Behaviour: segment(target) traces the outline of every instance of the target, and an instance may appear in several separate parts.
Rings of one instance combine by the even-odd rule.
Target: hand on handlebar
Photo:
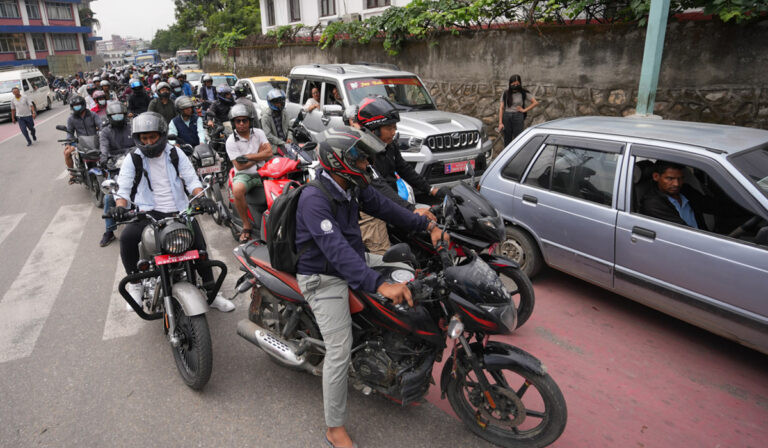
[[[414,210],[415,215],[416,214],[425,217],[431,221],[436,221],[436,218],[430,208],[418,208]]]
[[[377,292],[383,296],[392,300],[395,305],[399,305],[405,300],[411,308],[414,304],[410,290],[405,283],[390,283],[384,282],[378,287]]]
[[[439,249],[441,245],[447,245],[450,241],[450,236],[446,231],[445,234],[439,226],[435,226],[430,233],[431,243],[432,241],[433,246]]]
[[[217,207],[216,202],[209,198],[204,196],[201,196],[193,201],[191,205],[194,210],[200,212],[200,211],[211,214],[215,213],[217,211]]]
[[[127,208],[120,206],[116,206],[109,211],[109,216],[117,221],[123,221],[129,218],[131,210]]]

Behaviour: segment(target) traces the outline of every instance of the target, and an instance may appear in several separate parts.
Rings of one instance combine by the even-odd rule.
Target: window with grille
[[[25,0],[26,11],[29,19],[41,19],[41,14],[39,6],[37,0]]]
[[[335,0],[319,0],[320,4],[320,17],[332,16],[337,14],[336,13]]]
[[[0,34],[0,53],[10,53],[23,51],[27,51],[26,41],[24,35],[19,33],[20,34]]]
[[[367,2],[367,8],[369,9],[382,7],[391,5],[391,1],[389,0],[366,0]]]
[[[31,34],[33,45],[35,51],[46,51],[47,49],[46,41],[45,36],[44,34]]]
[[[73,16],[71,4],[65,3],[50,2],[46,2],[47,11],[49,20],[72,20]]]
[[[266,1],[266,5],[267,25],[270,26],[274,26],[275,24],[275,13],[274,0],[268,0]]]
[[[53,47],[55,51],[59,51],[78,50],[78,44],[76,35],[66,34],[52,34]]]
[[[300,8],[300,0],[289,0],[289,7],[290,21],[292,22],[301,21]]]
[[[20,18],[20,14],[18,8],[16,0],[0,0],[0,18]]]

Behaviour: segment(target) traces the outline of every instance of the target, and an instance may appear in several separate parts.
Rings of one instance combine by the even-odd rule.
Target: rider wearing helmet
[[[296,216],[296,247],[300,248],[296,279],[300,289],[316,317],[326,350],[323,366],[323,397],[327,429],[325,436],[329,444],[336,446],[354,446],[345,428],[348,370],[352,341],[352,324],[347,296],[350,288],[380,294],[391,299],[397,304],[407,301],[412,306],[411,294],[405,283],[387,283],[380,273],[370,267],[385,265],[381,256],[365,252],[357,220],[359,208],[392,224],[413,231],[430,231],[433,244],[437,245],[441,238],[441,230],[425,217],[414,214],[392,202],[374,188],[367,188],[371,180],[369,160],[384,149],[384,144],[367,131],[344,127],[325,131],[318,146],[318,156],[322,168],[316,176],[323,191],[313,183],[307,185],[299,197]],[[405,265],[398,264],[400,268],[411,269]],[[327,196],[333,197],[333,206]]]
[[[257,117],[256,105],[247,97],[249,89],[244,80],[235,85],[234,89],[234,93],[236,98],[235,102],[238,104],[243,104],[247,106],[251,109],[253,118]],[[254,120],[253,127],[259,127],[260,125],[259,120]]]
[[[86,101],[86,106],[92,110],[96,106],[96,102],[93,98],[93,95],[97,88],[93,83],[89,83],[84,86],[85,88],[85,95],[83,95]]]
[[[133,78],[130,82],[131,93],[128,98],[128,111],[130,117],[136,116],[147,111],[151,99],[146,91],[143,83],[138,78]]]
[[[92,112],[86,106],[86,102],[84,98],[80,96],[75,96],[70,102],[70,106],[72,113],[67,121],[67,138],[71,140],[75,139],[76,137],[97,135],[100,128],[101,120]],[[64,151],[65,164],[72,174],[74,166],[72,155],[76,149],[74,146],[66,144]],[[73,173],[70,177],[69,184],[76,183],[76,178]]]
[[[173,102],[171,99],[171,88],[169,84],[165,82],[157,83],[157,98],[152,99],[147,111],[156,112],[162,115],[168,124],[176,115],[176,110]]]
[[[102,80],[99,84],[99,88],[104,92],[105,96],[108,101],[116,100],[117,99],[115,93],[116,92],[111,91],[111,83],[107,80]]]
[[[181,84],[183,93],[183,95],[191,97],[193,96],[193,92],[192,87],[188,81],[187,83],[187,78],[186,74],[182,72],[177,75],[177,78]]]
[[[151,90],[153,95],[157,95],[157,91],[158,85],[161,81],[161,78],[159,74],[156,74],[152,76],[151,81],[152,82],[151,86]]]
[[[216,100],[217,96],[216,88],[213,85],[213,79],[209,74],[205,74],[202,78],[202,83],[199,94],[200,98],[203,102],[203,109],[207,110],[211,103]]]
[[[177,135],[178,142],[189,144],[194,147],[207,142],[207,135],[203,126],[202,118],[195,114],[193,100],[187,96],[181,96],[175,100],[175,107],[178,115],[173,118],[169,124],[169,134]]]
[[[178,79],[171,77],[173,78],[169,78],[168,83],[171,88],[171,99],[174,100],[184,94],[181,83]]]
[[[118,178],[119,189],[116,195],[116,206],[111,213],[113,218],[119,221],[126,218],[129,202],[141,211],[147,212],[156,219],[162,219],[187,209],[189,205],[188,194],[195,196],[202,192],[202,186],[193,166],[183,151],[178,150],[167,141],[167,125],[165,119],[159,114],[152,112],[146,112],[134,118],[132,124],[132,135],[137,148],[123,161]],[[121,233],[120,242],[121,259],[127,274],[136,272],[136,265],[139,260],[138,244],[147,221],[143,219],[126,225]],[[209,304],[223,311],[231,311],[235,306],[221,295],[215,296],[209,290],[208,295]],[[197,221],[193,219],[194,248],[201,250],[206,248],[204,237]],[[137,303],[142,306],[143,287],[141,283],[130,283],[126,288]],[[216,208],[215,202],[203,196],[195,200],[194,207],[213,212]],[[204,283],[209,285],[213,282],[212,268],[200,266],[198,271]],[[135,163],[141,163],[141,168],[137,171]]]
[[[106,109],[107,121],[108,125],[104,126],[99,133],[100,154],[100,163],[104,169],[109,158],[119,156],[128,152],[134,145],[131,129],[127,122],[127,109],[122,103],[115,101],[109,103]],[[116,224],[113,219],[109,218],[105,220],[106,228],[99,245],[103,248],[115,239],[114,232],[116,229]],[[114,199],[110,193],[104,197],[104,214],[109,215],[110,211],[115,204]]]
[[[261,126],[270,142],[275,148],[278,151],[287,144],[293,143],[293,136],[289,124],[289,119],[285,110],[285,95],[283,91],[275,87],[267,93],[267,100],[268,106],[262,109],[261,118]]]
[[[102,119],[106,117],[106,113],[107,99],[103,90],[97,90],[93,92],[92,97],[96,105],[90,109],[93,112]]]
[[[229,119],[229,111],[235,103],[233,96],[231,87],[227,85],[222,85],[216,88],[217,94],[217,98],[211,105],[206,112],[206,120],[209,127],[213,126],[214,122],[223,123]]]
[[[260,129],[252,127],[255,121],[252,110],[246,104],[236,104],[230,109],[229,116],[234,132],[226,139],[226,151],[235,168],[236,173],[233,179],[232,189],[236,208],[243,222],[243,227],[239,242],[243,243],[251,240],[252,224],[248,217],[248,208],[245,195],[253,188],[262,188],[262,182],[257,170],[273,156],[272,148],[264,132]],[[235,159],[241,156],[246,157],[249,162],[241,163]],[[261,223],[261,216],[253,216],[257,223]],[[258,211],[263,214],[263,209]],[[261,192],[261,197],[265,193]]]

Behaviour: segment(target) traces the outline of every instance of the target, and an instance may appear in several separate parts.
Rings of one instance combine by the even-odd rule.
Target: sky
[[[91,7],[100,23],[100,29],[96,31],[96,35],[101,36],[106,40],[110,40],[112,34],[117,34],[123,37],[129,36],[151,40],[158,29],[166,28],[175,22],[174,9],[174,0],[96,0],[91,3]]]

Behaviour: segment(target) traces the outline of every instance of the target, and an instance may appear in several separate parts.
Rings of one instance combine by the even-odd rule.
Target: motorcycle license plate
[[[180,255],[170,255],[168,254],[155,256],[154,260],[156,265],[162,265],[193,260],[201,258],[200,257],[198,250],[191,250]]]
[[[470,160],[468,161],[462,161],[458,162],[448,163],[444,165],[444,174],[449,174],[459,172],[463,172],[469,162],[474,169],[475,165],[475,160]]]
[[[221,163],[217,163],[211,166],[198,168],[197,171],[198,175],[203,175],[208,174],[217,173],[221,171]]]

